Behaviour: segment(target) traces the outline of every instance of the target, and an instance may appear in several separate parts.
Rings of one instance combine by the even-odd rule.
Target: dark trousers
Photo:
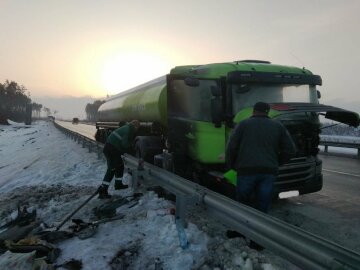
[[[263,212],[267,213],[270,207],[272,199],[273,187],[276,177],[275,175],[269,174],[257,174],[253,175],[238,175],[237,180],[237,200],[241,203],[255,208]]]
[[[106,143],[103,150],[107,163],[107,170],[103,179],[103,182],[107,182],[109,185],[112,179],[113,179],[114,175],[118,178],[122,176],[123,175],[124,167],[123,161],[121,157],[124,153],[112,145],[107,143]]]

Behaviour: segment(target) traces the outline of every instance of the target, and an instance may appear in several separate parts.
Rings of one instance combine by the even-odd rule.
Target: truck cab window
[[[171,84],[169,93],[168,94],[168,100],[169,106],[168,111],[169,115],[177,117],[183,117],[188,118],[193,120],[204,121],[211,121],[211,86],[217,86],[216,81],[210,80],[200,80],[199,86],[194,87],[190,86],[187,86],[183,80],[173,80]]]

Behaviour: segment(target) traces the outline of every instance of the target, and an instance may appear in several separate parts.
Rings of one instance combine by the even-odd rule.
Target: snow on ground
[[[173,202],[160,198],[153,191],[142,190],[143,195],[136,200],[128,190],[116,191],[111,188],[110,192],[117,198],[129,198],[129,202],[117,208],[116,213],[124,218],[99,224],[93,235],[85,240],[75,236],[56,245],[61,249],[61,253],[55,264],[59,265],[74,259],[82,261],[83,269],[199,269],[203,270],[214,269],[258,269],[299,269],[266,250],[258,252],[248,247],[248,241],[243,238],[227,239],[226,228],[218,222],[207,218],[201,209],[189,213],[189,224],[185,230],[190,244],[188,248],[183,250],[179,245],[178,235],[173,215],[169,214],[174,206]],[[95,191],[101,181],[106,168],[104,160],[98,158],[97,153],[92,153],[67,137],[55,128],[52,122],[36,122],[30,126],[15,124],[8,126],[0,126],[0,218],[3,223],[16,217],[16,206],[27,204],[30,209],[36,209],[38,218],[46,225],[54,227]],[[96,219],[93,209],[102,205],[104,201],[93,199],[73,217],[89,222]],[[68,228],[70,221],[63,228]]]

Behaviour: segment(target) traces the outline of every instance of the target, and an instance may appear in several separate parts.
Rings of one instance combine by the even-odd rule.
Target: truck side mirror
[[[320,99],[321,97],[321,92],[319,90],[315,90],[317,91],[317,98]]]

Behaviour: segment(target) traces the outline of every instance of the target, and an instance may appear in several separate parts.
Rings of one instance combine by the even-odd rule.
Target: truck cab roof
[[[272,64],[268,61],[252,60],[241,60],[239,61],[230,62],[224,63],[217,63],[202,65],[197,65],[177,66],[171,70],[170,74],[175,75],[190,75],[195,77],[212,79],[222,77],[226,77],[228,73],[236,71],[262,72],[285,73],[312,75],[312,72],[304,68]]]

